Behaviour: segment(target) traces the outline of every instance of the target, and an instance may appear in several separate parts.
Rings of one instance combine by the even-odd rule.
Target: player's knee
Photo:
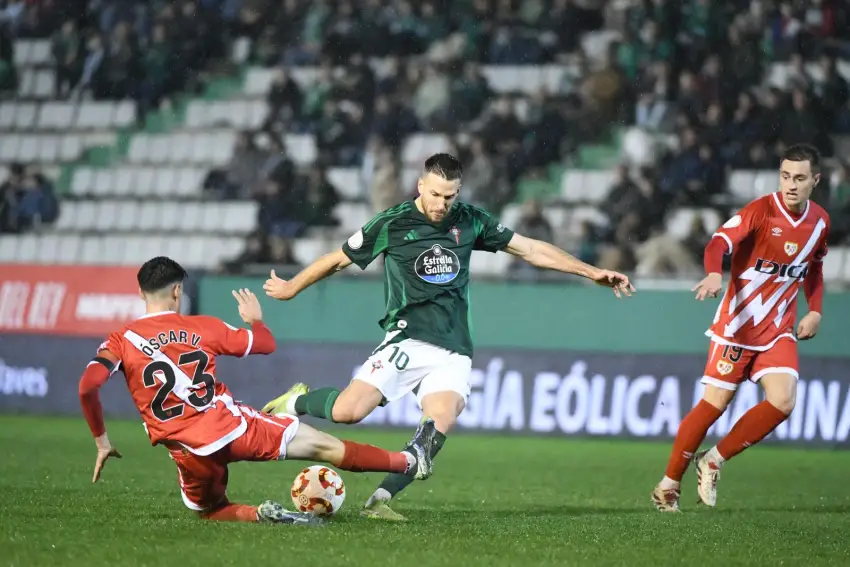
[[[721,411],[725,411],[735,394],[735,390],[729,390],[709,384],[707,384],[703,394],[703,400]]]
[[[794,391],[789,392],[771,392],[766,394],[767,401],[776,408],[787,416],[791,414],[795,407],[796,403],[796,395]]]

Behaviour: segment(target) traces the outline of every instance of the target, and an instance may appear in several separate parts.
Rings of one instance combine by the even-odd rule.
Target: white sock
[[[285,409],[286,413],[290,415],[297,415],[295,408],[295,402],[300,396],[294,396],[289,399],[286,404]]]
[[[386,489],[378,488],[372,496],[367,500],[366,507],[369,507],[373,505],[377,502],[389,502],[393,496],[389,493]]]
[[[409,473],[412,470],[417,466],[417,459],[411,452],[407,451],[403,451],[403,454],[406,456],[408,463],[407,469],[405,470],[405,474]]]
[[[710,462],[712,462],[718,466],[722,466],[725,460],[718,451],[716,445],[707,452],[705,458]]]
[[[664,476],[661,481],[660,484],[661,489],[664,490],[678,489],[680,486],[680,482],[672,479],[666,476]]]

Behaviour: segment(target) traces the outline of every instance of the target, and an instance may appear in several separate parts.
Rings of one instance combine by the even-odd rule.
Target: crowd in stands
[[[52,182],[41,173],[37,168],[24,166],[18,162],[10,165],[8,178],[0,185],[0,233],[18,233],[38,228],[41,224],[50,224],[58,218],[59,210],[59,200],[54,191]]]
[[[375,211],[412,196],[414,188],[403,184],[399,152],[405,136],[417,132],[445,132],[465,165],[464,199],[496,212],[517,199],[518,180],[541,174],[550,164],[572,165],[579,146],[608,138],[612,129],[630,128],[615,185],[601,208],[609,223],[583,222],[572,251],[584,259],[615,269],[667,273],[699,269],[701,244],[712,229],[695,220],[691,236],[681,242],[664,233],[665,217],[676,207],[714,207],[726,215],[732,206],[726,192],[731,169],[773,169],[784,146],[803,141],[816,144],[835,165],[826,171],[817,196],[833,214],[833,239],[844,241],[850,231],[850,164],[835,152],[835,136],[850,135],[850,90],[837,70],[837,61],[850,56],[850,6],[839,0],[631,0],[623,3],[598,0],[197,0],[45,0],[41,2],[1,2],[3,36],[51,36],[58,97],[135,98],[143,116],[178,92],[196,92],[208,75],[224,69],[233,37],[250,38],[249,64],[280,69],[267,98],[271,111],[259,131],[242,133],[230,168],[211,172],[204,185],[209,194],[225,199],[254,199],[261,203],[260,231],[251,238],[243,259],[291,260],[291,240],[314,226],[336,226],[333,209],[340,198],[324,172],[334,166],[359,167]],[[490,65],[565,65],[558,88],[528,94],[495,92],[480,67]],[[305,170],[296,167],[283,150],[284,134],[313,133],[319,150],[317,163]],[[528,203],[518,229],[544,237],[554,233],[538,199]],[[618,33],[604,53],[588,54],[581,46],[583,34],[604,29]],[[771,65],[781,60],[791,64],[785,85],[766,86]],[[293,67],[318,67],[317,79],[307,86],[292,79]],[[0,78],[14,75],[5,39],[0,42]],[[818,73],[810,73],[804,63],[818,60]],[[380,72],[369,62],[381,58]]]

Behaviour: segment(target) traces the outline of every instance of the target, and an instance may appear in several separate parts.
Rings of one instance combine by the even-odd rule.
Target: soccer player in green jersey
[[[386,313],[379,323],[387,335],[342,392],[333,388],[310,389],[300,383],[262,408],[266,413],[308,415],[342,423],[358,423],[378,407],[414,392],[424,415],[434,419],[438,431],[433,454],[439,451],[464,408],[470,392],[469,380],[473,347],[470,331],[469,284],[470,257],[475,249],[494,253],[503,250],[537,267],[579,275],[612,289],[618,298],[635,291],[626,275],[585,264],[553,245],[514,233],[485,211],[457,200],[463,171],[459,160],[442,152],[428,159],[418,183],[419,197],[379,213],[336,251],[321,257],[287,282],[272,273],[264,288],[268,296],[287,301],[315,283],[354,264],[364,270],[378,255],[384,254]],[[405,475],[388,475],[361,512],[365,516],[391,520],[405,519],[388,507],[389,500],[411,483]]]

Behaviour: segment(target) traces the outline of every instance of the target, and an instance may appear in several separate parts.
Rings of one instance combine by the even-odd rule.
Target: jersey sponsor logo
[[[760,258],[759,257],[754,268],[756,272],[768,275],[775,275],[779,278],[803,279],[806,277],[808,269],[808,263],[794,264],[786,264]]]
[[[741,225],[742,221],[741,215],[735,215],[728,220],[723,224],[723,228],[730,229]]]
[[[424,252],[416,259],[415,266],[416,273],[419,278],[429,283],[438,284],[443,284],[451,282],[459,275],[460,267],[459,259],[454,252],[439,245],[435,244]]]
[[[792,256],[796,253],[798,249],[798,245],[796,242],[786,241],[784,244],[784,250],[788,256]]]
[[[353,250],[357,250],[363,245],[364,241],[364,235],[362,230],[363,229],[359,230],[349,238],[347,242],[349,247]]]

